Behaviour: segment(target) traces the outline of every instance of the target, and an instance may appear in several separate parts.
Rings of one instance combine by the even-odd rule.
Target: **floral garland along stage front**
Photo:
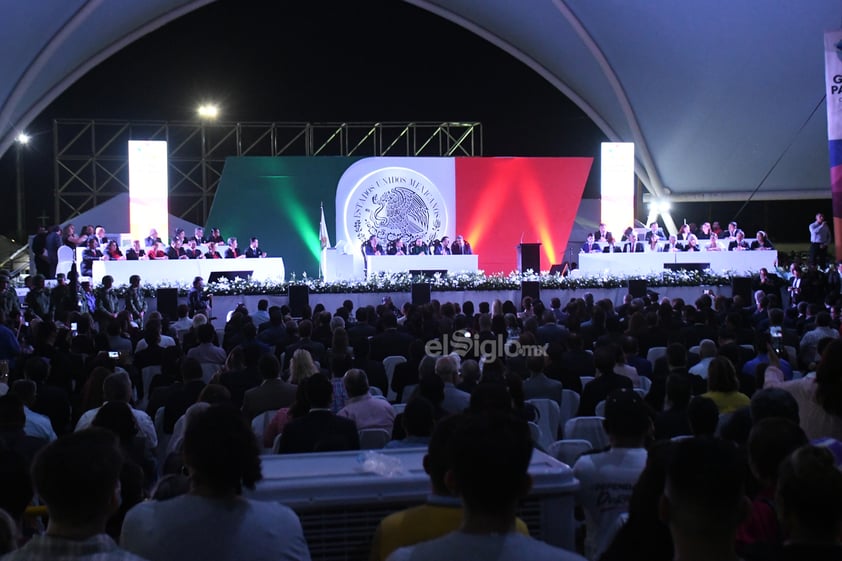
[[[286,295],[290,285],[308,286],[311,294],[409,292],[414,283],[430,283],[434,291],[484,291],[519,290],[523,281],[538,281],[542,289],[596,289],[619,288],[627,286],[629,280],[646,280],[649,287],[729,286],[736,273],[730,272],[719,274],[709,271],[689,271],[679,270],[647,275],[625,276],[608,275],[596,276],[566,276],[544,273],[539,274],[532,271],[485,275],[482,271],[436,275],[429,277],[405,273],[393,274],[382,273],[367,280],[353,280],[329,282],[304,276],[297,278],[293,272],[288,282],[260,282],[238,278],[232,281],[225,279],[207,285],[206,289],[209,294],[224,296],[245,295]],[[186,283],[173,283],[154,285],[148,283],[141,286],[146,297],[154,297],[157,288],[178,288],[181,296],[185,296],[192,286]],[[116,287],[119,296],[123,296],[128,286]]]

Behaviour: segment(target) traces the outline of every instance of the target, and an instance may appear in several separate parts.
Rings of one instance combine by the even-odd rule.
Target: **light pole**
[[[16,187],[17,203],[16,207],[17,213],[17,236],[19,241],[24,240],[26,235],[24,212],[24,179],[22,161],[23,150],[30,140],[30,136],[21,131],[16,138]]]
[[[202,179],[202,187],[203,191],[202,196],[202,217],[205,222],[208,216],[208,197],[207,174],[208,160],[206,130],[206,123],[214,121],[218,118],[219,112],[219,108],[216,104],[210,103],[204,103],[198,107],[197,113],[200,120],[201,140],[201,157]]]

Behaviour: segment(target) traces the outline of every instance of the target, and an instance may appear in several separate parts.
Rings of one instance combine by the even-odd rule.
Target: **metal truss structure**
[[[164,140],[168,142],[170,213],[198,224],[205,224],[227,157],[233,156],[482,156],[482,126],[475,122],[352,123],[269,123],[167,122],[60,119],[53,122],[54,158],[54,214],[56,223],[61,223],[129,189],[127,144],[129,140]]]

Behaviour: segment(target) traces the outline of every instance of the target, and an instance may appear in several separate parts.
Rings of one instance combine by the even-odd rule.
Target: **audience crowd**
[[[0,510],[0,546],[10,559],[59,559],[98,554],[97,559],[309,559],[308,545],[298,515],[284,506],[243,497],[262,479],[260,453],[303,453],[361,449],[379,434],[378,448],[423,447],[432,490],[426,504],[389,515],[371,535],[371,559],[539,559],[710,560],[839,559],[842,505],[842,354],[839,269],[823,272],[814,266],[794,269],[789,280],[760,275],[750,300],[700,292],[695,302],[628,295],[620,306],[593,298],[508,301],[392,305],[355,307],[350,300],[332,312],[319,304],[293,319],[288,308],[261,300],[254,311],[240,304],[219,333],[195,306],[181,305],[176,319],[148,311],[140,293],[117,300],[108,278],[99,287],[83,286],[75,276],[48,292],[37,278],[23,310],[8,294],[8,279],[0,275]],[[574,554],[535,540],[517,513],[518,500],[529,493],[528,467],[534,446],[556,455],[569,435],[543,421],[548,406],[567,411],[576,402],[575,418],[597,417],[606,445],[566,459],[581,485],[575,496],[582,525]]]

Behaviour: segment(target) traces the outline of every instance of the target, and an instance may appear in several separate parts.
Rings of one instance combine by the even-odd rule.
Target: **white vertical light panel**
[[[606,229],[614,234],[616,240],[619,241],[622,233],[628,226],[634,226],[634,143],[602,143],[601,148],[601,222],[606,223]]]
[[[144,240],[152,228],[157,230],[161,238],[166,241],[169,230],[168,221],[168,176],[167,141],[128,141],[129,159],[130,221],[132,239]]]

